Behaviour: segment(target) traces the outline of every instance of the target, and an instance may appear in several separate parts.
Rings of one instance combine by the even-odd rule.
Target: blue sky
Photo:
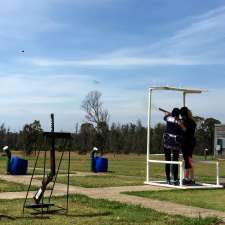
[[[86,94],[92,90],[98,90],[102,92],[104,105],[110,114],[110,122],[135,122],[139,119],[146,125],[147,97],[147,88],[152,85],[168,85],[208,89],[207,94],[191,96],[186,100],[195,115],[207,117],[212,116],[225,122],[224,88],[225,78],[225,1],[219,0],[190,1],[182,0],[52,0],[27,1],[25,0],[1,1],[0,16],[0,94],[1,98],[0,123],[4,123],[13,130],[21,129],[25,123],[29,123],[36,119],[40,120],[46,130],[49,126],[49,114],[54,111],[56,118],[56,129],[73,131],[76,122],[80,123],[84,122],[84,114],[81,110],[80,105]],[[170,109],[174,106],[181,106],[181,100],[180,95],[176,93],[159,93],[153,98],[154,105]],[[154,122],[161,122],[161,116],[160,112],[154,111]]]

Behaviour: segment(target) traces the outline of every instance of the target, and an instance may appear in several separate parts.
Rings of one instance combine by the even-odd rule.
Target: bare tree
[[[86,113],[85,118],[89,121],[87,122],[94,123],[95,125],[95,146],[98,147],[102,155],[106,145],[108,137],[108,125],[109,115],[108,111],[103,108],[103,104],[101,100],[101,98],[102,94],[98,91],[92,91],[87,94],[87,95],[83,101],[81,107]]]
[[[85,117],[88,121],[96,124],[96,125],[100,123],[101,122],[105,122],[107,123],[109,119],[109,114],[107,110],[103,109],[103,104],[101,100],[101,98],[102,94],[98,91],[93,91],[89,92],[83,101],[81,107],[86,113]]]

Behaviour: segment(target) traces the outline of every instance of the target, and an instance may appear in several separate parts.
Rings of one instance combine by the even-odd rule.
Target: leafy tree
[[[121,129],[119,124],[117,125],[114,123],[113,123],[110,130],[110,147],[115,157],[115,154],[117,154],[121,153],[121,151],[123,144],[121,136]]]
[[[147,129],[144,127],[143,126],[140,120],[138,120],[137,123],[136,127],[136,131],[135,136],[136,134],[136,144],[134,153],[135,152],[139,154],[144,153],[146,153],[146,149],[147,135]]]
[[[128,154],[130,153],[129,137],[129,124],[125,124],[121,126],[121,134],[123,143],[122,150],[123,153]]]
[[[95,143],[95,147],[96,145],[100,151],[100,152],[102,156],[105,149],[107,144],[109,131],[108,124],[104,121],[100,122],[98,122],[96,129]]]
[[[89,123],[84,123],[81,125],[80,134],[80,149],[79,153],[83,154],[87,153],[87,151],[91,150],[93,147],[95,134],[95,130],[93,124]]]
[[[29,124],[25,124],[23,128],[22,133],[23,141],[25,150],[29,155],[34,149],[36,152],[36,149],[38,145],[41,141],[40,142],[41,135],[43,131],[41,127],[40,121],[35,120],[33,123]]]
[[[222,123],[218,120],[214,118],[207,118],[205,119],[200,117],[196,118],[198,119],[197,121],[195,116],[195,121],[197,122],[197,126],[196,137],[197,142],[196,153],[201,154],[202,154],[204,149],[206,148],[209,149],[209,153],[212,154],[213,154],[213,150],[214,134],[214,130],[215,124],[219,124]]]
[[[1,147],[8,144],[7,141],[7,133],[9,132],[9,128],[6,128],[4,122],[2,125],[1,123],[0,130],[0,147]]]
[[[163,135],[165,128],[165,124],[160,123],[156,124],[156,125],[152,131],[152,153],[163,153]]]
[[[201,127],[203,126],[205,119],[203,117],[196,116],[194,117],[194,121],[195,121],[197,125],[197,129],[203,128]]]

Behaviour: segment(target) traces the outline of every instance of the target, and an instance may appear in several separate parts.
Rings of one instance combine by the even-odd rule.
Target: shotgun
[[[171,114],[171,112],[168,112],[168,111],[161,108],[158,108],[159,111],[166,113]]]
[[[50,165],[51,169],[49,174],[48,174],[46,179],[43,179],[41,188],[40,188],[34,196],[33,198],[36,204],[39,204],[43,196],[48,184],[51,182],[56,174],[55,169],[55,145],[54,128],[54,114],[51,114],[51,135],[52,133],[51,142],[50,159]]]

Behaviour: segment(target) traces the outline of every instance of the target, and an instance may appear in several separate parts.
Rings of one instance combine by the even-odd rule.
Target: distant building
[[[225,158],[225,124],[217,124],[215,125],[214,136],[214,156],[217,158]]]

